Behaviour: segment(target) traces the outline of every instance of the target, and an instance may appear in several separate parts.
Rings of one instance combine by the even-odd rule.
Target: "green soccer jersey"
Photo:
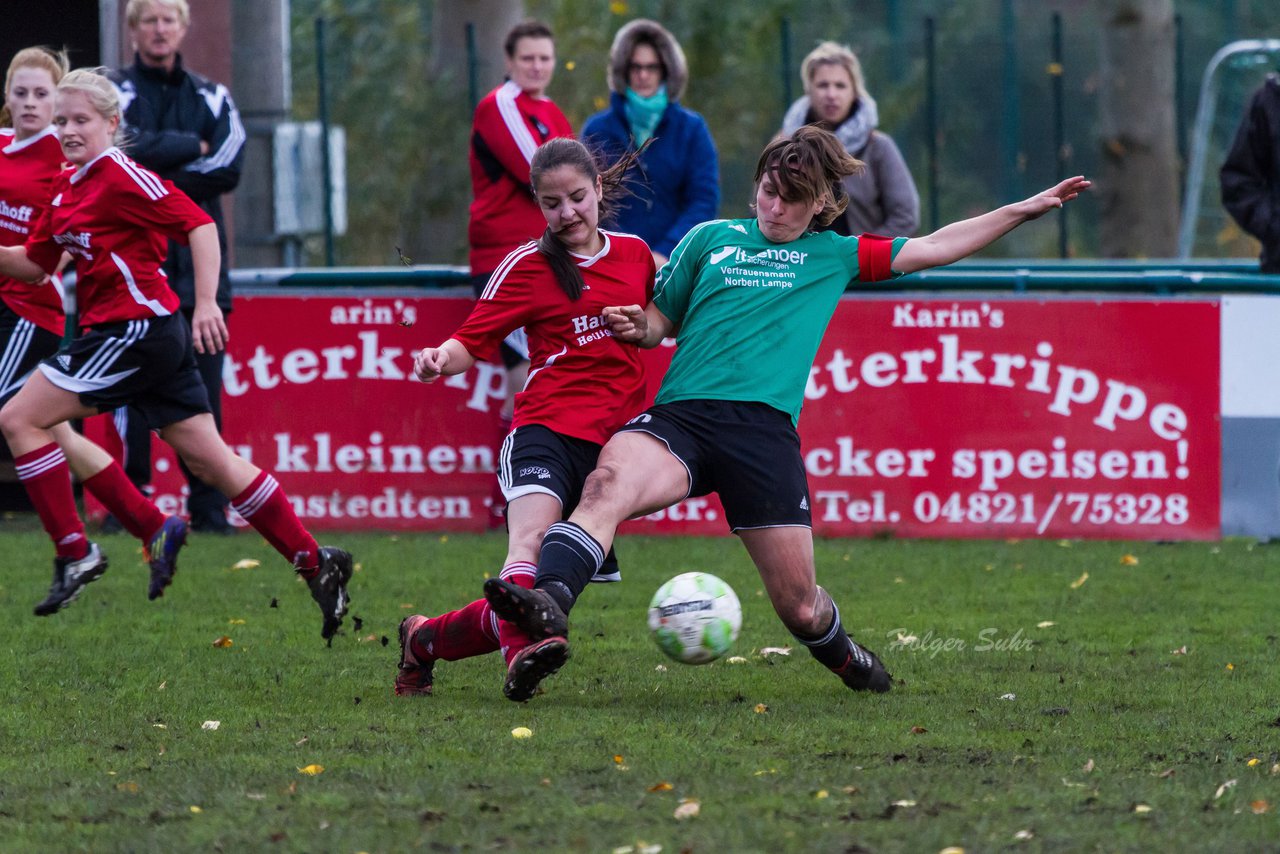
[[[656,403],[695,399],[716,399],[764,403],[789,414],[797,424],[810,369],[828,323],[847,284],[859,278],[858,240],[829,231],[808,233],[789,243],[773,243],[760,233],[756,219],[710,221],[693,228],[677,246],[656,280],[654,303],[676,325],[678,347],[657,396]],[[895,257],[907,238],[895,238],[891,250]]]

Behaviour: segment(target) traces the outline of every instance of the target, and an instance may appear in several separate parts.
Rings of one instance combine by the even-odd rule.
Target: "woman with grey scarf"
[[[788,136],[804,124],[816,124],[834,133],[850,154],[865,164],[864,172],[844,179],[844,186],[849,195],[848,208],[828,228],[845,235],[876,234],[893,237],[914,235],[919,225],[919,199],[917,189],[899,149],[890,137],[877,129],[878,115],[876,103],[866,90],[859,61],[850,48],[831,42],[822,42],[803,60],[801,74],[806,94],[792,104],[785,115],[781,133]]]

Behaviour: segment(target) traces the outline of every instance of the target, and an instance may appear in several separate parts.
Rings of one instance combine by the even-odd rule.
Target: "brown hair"
[[[531,19],[522,22],[511,29],[504,42],[504,50],[508,58],[514,58],[518,41],[523,38],[545,38],[554,41],[554,37],[551,28],[546,24],[540,21]]]
[[[0,127],[11,126],[12,118],[8,109],[7,102],[14,73],[21,68],[34,68],[48,71],[55,88],[69,69],[69,60],[65,50],[57,52],[49,48],[41,47],[28,47],[17,52],[10,63],[5,77],[3,94],[5,103],[0,104]]]
[[[547,141],[536,150],[530,165],[531,185],[535,192],[543,174],[563,166],[570,166],[593,183],[598,177],[601,183],[601,192],[598,204],[598,215],[600,222],[607,217],[611,204],[628,193],[624,183],[624,175],[647,146],[629,152],[607,169],[601,170],[594,156],[580,141],[567,137],[558,137]],[[546,257],[561,288],[572,301],[580,297],[584,284],[579,266],[567,248],[548,226],[537,242],[539,251]]]
[[[833,134],[817,126],[806,125],[797,129],[792,135],[777,138],[765,148],[758,162],[754,179],[757,187],[766,174],[784,201],[810,203],[827,196],[823,208],[814,218],[819,225],[826,226],[844,211],[848,203],[848,196],[842,184],[842,178],[861,173],[865,168],[863,163],[849,154]]]

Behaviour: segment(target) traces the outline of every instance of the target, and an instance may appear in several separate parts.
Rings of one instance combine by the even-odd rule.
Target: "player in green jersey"
[[[797,640],[853,690],[889,691],[893,681],[876,655],[847,636],[834,600],[817,584],[807,485],[796,425],[810,368],[827,324],[849,281],[872,282],[954,262],[981,249],[1014,228],[1070,201],[1091,184],[1082,177],[1071,178],[1030,198],[948,226],[922,238],[845,237],[812,229],[837,217],[848,202],[840,181],[861,167],[832,134],[808,125],[766,147],[756,169],[755,219],[706,222],[686,235],[658,276],[651,303],[605,309],[612,333],[621,340],[652,348],[673,334],[679,344],[654,405],[608,441],[569,521],[552,525],[544,537],[534,590],[525,590],[493,578],[484,585],[492,609],[536,637],[567,635],[567,613],[602,561],[622,520],[658,511],[688,497],[717,492],[729,525],[746,546],[778,616]]]

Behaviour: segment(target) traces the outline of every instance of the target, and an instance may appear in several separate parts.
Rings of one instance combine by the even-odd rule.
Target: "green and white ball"
[[[682,663],[703,664],[713,661],[726,653],[738,636],[742,617],[740,602],[733,590],[720,578],[705,572],[689,572],[675,576],[662,585],[652,598],[648,613],[648,623],[651,634],[659,647],[667,656]]]

